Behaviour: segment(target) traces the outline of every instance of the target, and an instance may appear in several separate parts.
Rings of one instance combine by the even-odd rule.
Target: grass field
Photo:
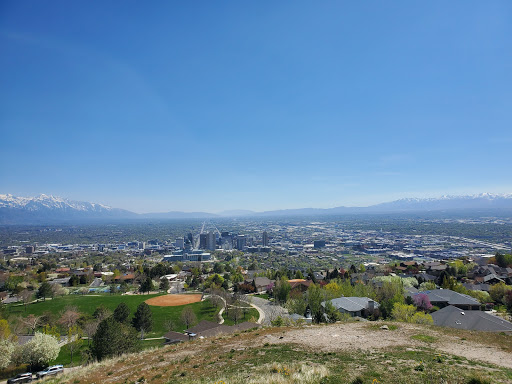
[[[255,323],[257,321],[259,317],[259,313],[256,309],[252,308],[250,308],[245,315],[243,314],[242,313],[242,318],[237,322],[239,323],[247,321],[250,321],[251,319],[255,320]],[[225,325],[234,325],[235,323],[228,315],[225,311],[222,315],[223,316]]]
[[[112,311],[123,301],[130,309],[133,316],[138,305],[148,299],[159,295],[100,295],[96,296],[90,295],[70,295],[30,304],[25,312],[23,306],[17,305],[11,305],[7,306],[7,316],[18,315],[25,317],[31,314],[38,316],[48,312],[58,316],[68,307],[73,306],[77,308],[80,313],[92,315],[98,306],[102,305]],[[181,312],[186,305],[182,306],[164,307],[150,306],[153,316],[153,330],[147,334],[147,337],[157,337],[161,336],[168,331],[165,327],[166,321],[171,320],[175,326],[175,331],[183,331],[185,327],[180,320]],[[193,303],[187,305],[192,308],[198,320],[205,320],[216,321],[217,317],[218,309],[211,306],[207,300],[201,302]]]

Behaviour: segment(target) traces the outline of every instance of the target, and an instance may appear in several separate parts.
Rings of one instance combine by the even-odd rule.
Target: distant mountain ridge
[[[59,221],[102,220],[151,219],[189,219],[231,217],[247,217],[325,215],[335,215],[369,213],[393,213],[461,210],[512,210],[512,194],[501,194],[483,193],[475,195],[451,196],[447,195],[436,198],[407,198],[365,207],[359,207],[309,208],[278,210],[259,212],[244,210],[237,210],[225,211],[218,214],[203,212],[184,212],[176,211],[157,213],[138,214],[124,209],[114,208],[102,204],[80,201],[75,201],[44,194],[34,197],[18,197],[8,194],[0,194],[0,224],[42,224]]]

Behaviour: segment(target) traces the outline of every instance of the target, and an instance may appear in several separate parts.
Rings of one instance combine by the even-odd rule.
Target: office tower
[[[262,244],[265,248],[266,247],[269,245],[269,241],[268,234],[265,230],[262,235]]]
[[[215,234],[212,232],[208,232],[207,237],[207,249],[210,250],[215,250],[216,248],[216,241]]]
[[[238,250],[242,250],[245,248],[246,244],[246,239],[245,235],[238,235],[236,241],[236,247]]]
[[[207,249],[207,234],[205,233],[201,233],[200,235],[200,239],[199,248],[202,249]]]

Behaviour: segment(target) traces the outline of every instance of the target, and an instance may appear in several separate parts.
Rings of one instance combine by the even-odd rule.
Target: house
[[[104,285],[104,283],[102,279],[100,278],[95,278],[91,283],[89,286],[89,288],[98,288]]]
[[[437,290],[424,291],[418,293],[423,293],[427,295],[432,305],[442,308],[451,305],[459,308],[465,310],[480,310],[480,302],[470,296],[463,294],[458,293],[448,289],[435,289]]]
[[[372,314],[374,310],[379,308],[379,303],[378,303],[371,299],[366,297],[339,297],[341,298],[332,299],[331,302],[336,309],[341,313],[347,313],[353,317],[366,317],[371,314]],[[320,304],[324,307],[326,303],[325,301]]]
[[[69,286],[70,277],[66,277],[64,278],[57,278],[49,282],[49,284],[59,284],[64,287],[65,286]]]
[[[256,292],[264,292],[266,291],[268,286],[275,284],[275,280],[271,280],[265,277],[256,277],[253,279],[249,280],[245,280],[244,283],[247,284],[254,285],[256,289]]]
[[[131,273],[128,273],[123,275],[115,277],[115,282],[120,282],[133,283],[133,282],[135,278],[135,274]]]
[[[475,310],[462,310],[454,306],[450,305],[431,314],[435,325],[448,327],[467,330],[473,330],[493,332],[504,332],[512,334],[512,323],[483,311]]]

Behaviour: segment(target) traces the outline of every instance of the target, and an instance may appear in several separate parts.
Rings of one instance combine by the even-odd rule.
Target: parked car
[[[32,380],[32,373],[28,372],[24,373],[21,373],[12,378],[11,378],[7,380],[7,384],[14,384],[31,382]]]
[[[37,379],[41,379],[41,378],[52,375],[56,375],[60,373],[63,373],[64,370],[63,365],[53,365],[55,366],[51,366],[42,371],[36,373],[36,375]]]

